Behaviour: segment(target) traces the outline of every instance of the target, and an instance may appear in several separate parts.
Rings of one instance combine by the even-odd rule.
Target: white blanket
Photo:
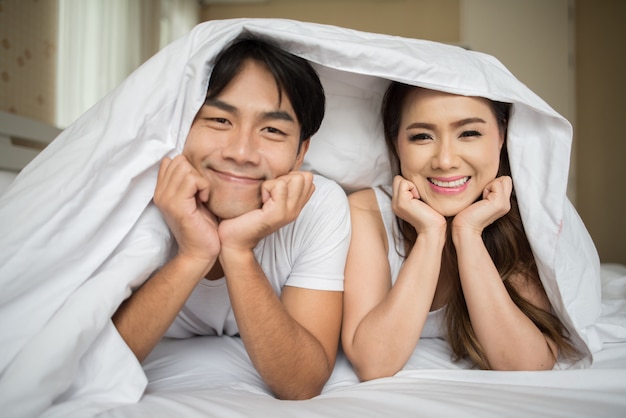
[[[587,366],[606,339],[619,339],[610,327],[599,330],[595,324],[601,312],[599,259],[588,233],[565,194],[572,134],[571,125],[492,57],[439,43],[360,32],[329,26],[274,19],[239,19],[203,23],[153,57],[74,123],[24,169],[0,200],[0,410],[11,416],[35,416],[41,414],[65,416],[139,400],[147,383],[145,374],[109,320],[121,302],[157,268],[165,262],[171,243],[170,233],[151,201],[160,159],[180,153],[192,120],[204,99],[213,58],[229,41],[246,32],[273,39],[286,49],[311,61],[318,69],[328,95],[327,113],[320,132],[313,138],[305,167],[337,180],[348,191],[389,181],[389,171],[378,114],[382,94],[390,79],[456,93],[481,96],[515,103],[509,129],[509,154],[522,216],[546,291],[558,315],[572,332],[576,344],[588,354],[578,366]]]

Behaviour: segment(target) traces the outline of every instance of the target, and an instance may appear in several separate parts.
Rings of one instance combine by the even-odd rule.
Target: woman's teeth
[[[451,188],[459,187],[466,183],[469,179],[469,177],[465,177],[452,181],[441,181],[431,178],[430,177],[429,181],[438,187]]]

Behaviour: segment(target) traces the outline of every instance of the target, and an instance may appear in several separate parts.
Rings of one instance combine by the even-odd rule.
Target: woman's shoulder
[[[375,196],[373,188],[366,188],[359,190],[353,192],[348,195],[348,198],[351,204],[354,204],[358,206],[363,205],[369,206],[372,202],[375,203]]]
[[[362,189],[351,193],[348,197],[351,207],[358,209],[367,210],[369,211],[374,210],[380,212],[380,199],[386,199],[391,200],[391,194],[384,187],[380,186],[379,187]]]
[[[372,214],[376,214],[380,213],[380,209],[379,204],[375,190],[371,188],[368,188],[356,191],[348,195],[348,199],[350,206],[351,212],[357,212],[365,214],[369,213]]]
[[[353,227],[353,236],[355,233],[355,226],[358,230],[358,234],[363,238],[367,236],[373,239],[375,235],[380,238],[387,248],[386,230],[376,191],[372,188],[368,188],[351,193],[348,197],[350,204],[350,209]]]

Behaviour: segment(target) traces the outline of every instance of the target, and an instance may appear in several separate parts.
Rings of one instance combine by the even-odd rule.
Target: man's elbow
[[[321,394],[323,388],[330,376],[330,372],[326,372],[319,376],[311,377],[304,382],[301,382],[297,384],[288,384],[283,387],[278,387],[272,388],[275,398],[282,400],[305,400],[313,398]]]
[[[291,391],[275,392],[276,398],[282,400],[295,400],[293,401],[301,400],[305,400],[313,398],[317,396],[321,393],[321,387],[320,389],[304,390]]]

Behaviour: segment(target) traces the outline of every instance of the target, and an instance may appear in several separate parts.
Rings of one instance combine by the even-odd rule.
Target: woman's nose
[[[454,168],[458,165],[458,155],[456,147],[453,141],[442,141],[439,145],[436,153],[433,159],[433,168],[441,169],[445,170],[449,169]]]

